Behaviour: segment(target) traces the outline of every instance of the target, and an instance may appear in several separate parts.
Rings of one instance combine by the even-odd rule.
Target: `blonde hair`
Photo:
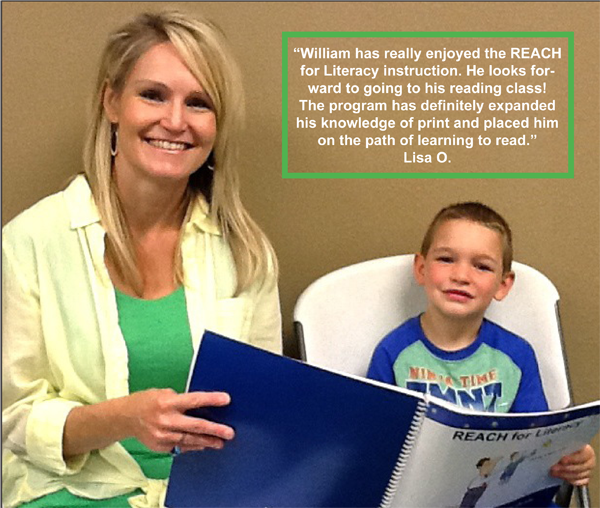
[[[471,221],[489,228],[497,232],[501,238],[503,249],[503,274],[510,273],[513,256],[512,233],[508,224],[502,216],[488,206],[478,202],[463,202],[450,205],[439,211],[434,218],[428,228],[423,239],[420,252],[424,256],[426,256],[430,248],[437,229],[444,223],[450,220],[461,219]]]
[[[270,242],[249,215],[241,203],[236,165],[239,137],[244,117],[244,102],[240,71],[229,51],[223,32],[209,21],[195,19],[176,11],[164,11],[157,13],[144,13],[111,34],[102,55],[93,101],[92,119],[87,136],[84,155],[85,172],[107,234],[107,254],[121,276],[140,294],[143,290],[143,282],[136,264],[136,256],[112,175],[111,142],[112,126],[105,112],[103,102],[105,90],[109,87],[118,94],[122,91],[127,79],[140,57],[156,44],[170,42],[211,99],[216,117],[217,135],[209,161],[191,175],[189,182],[189,208],[201,193],[210,204],[210,214],[217,222],[232,251],[237,271],[236,295],[272,270],[277,270],[276,258]],[[175,263],[175,275],[179,283],[183,281],[181,254],[177,251]],[[208,170],[208,162],[214,167],[214,171]]]

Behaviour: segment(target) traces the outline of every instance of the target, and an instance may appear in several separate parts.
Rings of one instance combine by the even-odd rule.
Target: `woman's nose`
[[[169,130],[179,132],[185,129],[186,122],[185,117],[185,105],[175,102],[170,104],[166,110],[161,122],[163,126]]]

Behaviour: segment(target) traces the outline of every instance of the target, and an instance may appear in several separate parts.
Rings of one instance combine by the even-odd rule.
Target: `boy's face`
[[[477,223],[463,219],[452,219],[441,224],[436,231],[426,257],[418,253],[415,258],[414,271],[417,282],[425,288],[428,300],[428,307],[427,311],[453,319],[481,319],[485,311],[493,299],[502,300],[511,288],[515,276],[511,273],[503,275],[502,255],[503,249],[501,236],[498,232]]]

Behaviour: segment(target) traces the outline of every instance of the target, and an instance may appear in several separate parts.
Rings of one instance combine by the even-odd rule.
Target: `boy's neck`
[[[437,347],[445,351],[457,351],[465,348],[471,345],[476,339],[483,320],[483,316],[471,319],[450,319],[444,316],[428,311],[422,314],[420,320],[421,326],[426,337]]]

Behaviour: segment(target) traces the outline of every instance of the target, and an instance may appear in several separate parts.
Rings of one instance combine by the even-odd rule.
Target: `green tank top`
[[[189,369],[193,356],[193,349],[186,305],[184,287],[179,287],[175,292],[162,298],[154,300],[144,300],[128,296],[116,289],[116,299],[119,317],[119,323],[128,351],[129,389],[131,393],[151,388],[171,388],[180,393],[185,391]],[[102,500],[94,500],[78,497],[64,489],[20,506],[26,508],[109,508],[129,508],[128,498],[133,495],[142,494],[141,489],[126,495]],[[172,460],[171,454],[153,452],[135,438],[130,438],[120,442],[137,462],[148,478],[163,479],[169,476]]]
[[[180,287],[173,293],[157,300],[144,300],[132,297],[116,291],[120,327],[128,348],[129,389],[131,393],[151,388],[171,388],[179,393],[183,393],[186,387],[188,374],[193,354],[193,349],[186,307],[184,287]],[[153,452],[135,438],[130,438],[121,442],[149,478],[162,479],[169,477],[172,460],[171,454]]]

